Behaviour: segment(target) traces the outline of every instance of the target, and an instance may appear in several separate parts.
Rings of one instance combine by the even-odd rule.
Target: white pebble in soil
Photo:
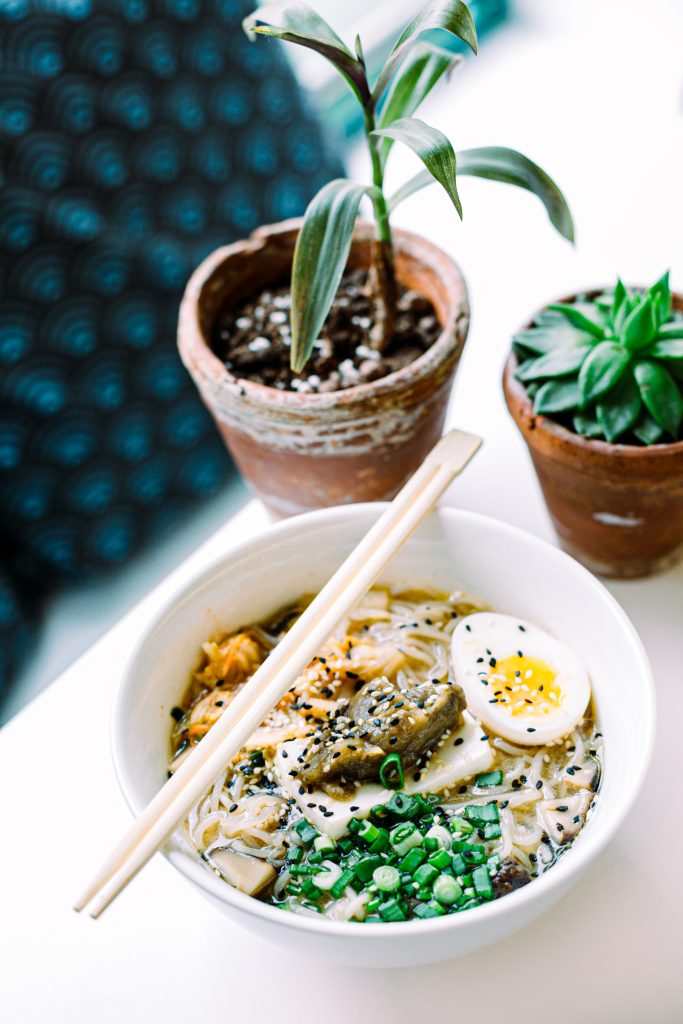
[[[259,352],[263,352],[267,350],[271,347],[271,343],[269,339],[263,336],[259,336],[250,341],[247,347],[248,347],[249,351],[258,353]]]
[[[378,351],[364,344],[360,344],[355,350],[355,353],[358,358],[363,359],[378,361],[381,359],[381,353]]]
[[[237,318],[235,322],[235,327],[241,330],[246,330],[252,327],[252,322],[251,318],[244,316]]]
[[[271,323],[279,325],[287,323],[287,315],[284,311],[276,310],[271,312],[269,316],[269,320]]]
[[[358,370],[351,359],[345,359],[340,363],[338,368],[341,379],[342,382],[348,385],[356,382],[361,378]]]

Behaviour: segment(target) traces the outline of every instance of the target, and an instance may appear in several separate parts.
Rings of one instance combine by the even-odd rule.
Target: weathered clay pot
[[[513,377],[518,359],[511,353],[505,366],[503,384],[507,405],[527,443],[546,503],[562,546],[594,572],[617,578],[628,578],[649,575],[673,563],[683,552],[683,442],[641,447],[586,439],[534,411],[523,385]],[[674,295],[674,307],[683,310],[683,296]],[[576,295],[558,301],[572,302]]]
[[[240,302],[259,288],[288,278],[300,219],[258,229],[250,238],[215,251],[201,263],[189,281],[181,304],[178,340],[181,355],[243,476],[276,516],[285,516],[318,507],[391,498],[423,459],[441,434],[453,377],[470,325],[466,286],[457,265],[430,242],[404,231],[395,231],[397,278],[407,287],[424,293],[433,304],[443,329],[435,344],[412,364],[381,379],[334,393],[298,394],[235,378],[211,350],[210,340],[215,317],[229,302]],[[350,268],[369,265],[373,227],[360,223],[357,228],[349,259]]]

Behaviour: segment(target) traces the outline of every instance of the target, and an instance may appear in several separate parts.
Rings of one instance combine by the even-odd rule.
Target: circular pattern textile
[[[240,26],[255,0],[0,0],[0,553],[0,692],[12,668],[12,645],[27,639],[17,625],[51,588],[121,564],[186,513],[191,503],[217,490],[232,469],[224,447],[175,351],[178,300],[192,268],[210,251],[266,223],[301,213],[314,191],[341,171],[298,92],[279,45],[263,40],[250,44]]]

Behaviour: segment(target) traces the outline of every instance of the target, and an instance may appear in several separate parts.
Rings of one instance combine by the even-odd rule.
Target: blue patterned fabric
[[[322,144],[319,128],[303,105],[278,44],[250,44],[239,27],[254,0],[0,0],[0,691],[26,638],[20,627],[50,589],[122,563],[185,514],[192,502],[217,490],[230,471],[228,456],[175,351],[178,300],[191,269],[213,248],[246,234],[256,226],[300,213],[313,192],[341,170]]]

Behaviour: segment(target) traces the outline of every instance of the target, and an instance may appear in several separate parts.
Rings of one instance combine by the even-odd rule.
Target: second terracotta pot
[[[562,546],[594,572],[615,578],[632,578],[652,574],[675,562],[683,552],[683,442],[645,446],[615,444],[583,438],[545,416],[535,414],[525,388],[514,377],[518,359],[511,353],[505,366],[504,389],[507,405],[528,446],[546,503]],[[683,309],[683,296],[674,296],[674,308]],[[560,301],[571,302],[577,297],[571,296]]]
[[[261,288],[288,280],[300,219],[259,229],[248,239],[215,251],[199,266],[189,281],[181,306],[178,337],[180,353],[242,474],[274,515],[285,516],[315,508],[358,501],[382,500],[393,497],[441,435],[453,378],[470,325],[466,286],[457,265],[436,247],[419,236],[395,230],[397,277],[406,288],[421,292],[431,300],[443,330],[434,345],[409,366],[378,380],[333,393],[301,394],[234,378],[210,347],[215,319],[228,303],[239,304]],[[359,223],[349,259],[349,268],[369,267],[373,226]]]

